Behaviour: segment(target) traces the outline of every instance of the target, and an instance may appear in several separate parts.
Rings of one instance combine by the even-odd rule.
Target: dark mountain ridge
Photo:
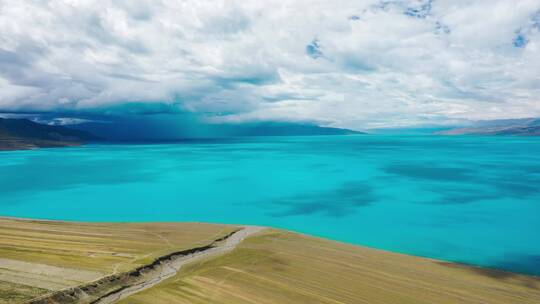
[[[435,133],[442,135],[506,135],[529,136],[540,136],[540,119],[536,118],[527,118],[525,119],[514,119],[502,120],[480,121],[469,127],[457,128]]]
[[[260,122],[232,124],[223,123],[217,124],[194,122],[183,124],[177,124],[178,120],[165,117],[158,120],[138,117],[134,119],[121,118],[107,122],[88,122],[70,126],[70,128],[89,132],[107,140],[113,142],[128,142],[132,141],[145,142],[152,142],[194,139],[263,136],[303,136],[336,135],[364,134],[364,133],[347,129],[328,127],[323,127],[312,124],[295,123],[287,122]]]
[[[0,150],[8,150],[31,149],[41,147],[54,147],[75,146],[91,140],[96,140],[96,137],[85,131],[75,130],[60,126],[54,126],[37,123],[26,119],[22,119],[0,118]]]

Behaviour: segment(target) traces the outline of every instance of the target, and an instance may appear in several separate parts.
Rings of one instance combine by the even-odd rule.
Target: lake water
[[[274,137],[180,142],[172,144],[140,145],[90,145],[82,147],[28,151],[0,152],[0,215],[35,218],[94,221],[192,221],[265,225],[288,229],[351,243],[411,254],[540,275],[540,138],[526,137],[467,137],[353,135],[349,136],[295,137]]]

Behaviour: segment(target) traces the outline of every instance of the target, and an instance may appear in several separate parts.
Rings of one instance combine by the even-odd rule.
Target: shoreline
[[[0,139],[0,152],[26,151],[51,148],[58,148],[77,147],[87,144],[82,142],[64,142],[56,141],[34,140],[8,140]]]
[[[278,230],[303,236],[321,240],[333,242],[339,244],[372,250],[391,254],[400,255],[405,257],[416,258],[432,261],[432,262],[479,270],[479,271],[492,272],[496,275],[498,272],[502,277],[506,274],[511,275],[520,275],[540,279],[540,275],[518,272],[490,267],[447,260],[440,259],[424,256],[410,254],[373,247],[351,243],[333,239],[296,231],[269,226],[248,225],[225,223],[204,222],[192,221],[184,221],[180,222],[176,221],[132,221],[114,222],[92,221],[63,220],[51,219],[31,218],[4,216],[0,216],[0,220],[7,220],[31,222],[42,222],[80,224],[106,224],[111,225],[134,224],[190,224],[213,225],[222,225],[234,227],[260,227],[267,229]]]
[[[161,298],[161,303],[181,304],[188,300],[198,303],[245,303],[246,298],[251,303],[279,304],[286,300],[295,303],[409,303],[420,304],[437,303],[444,304],[467,303],[516,303],[531,304],[540,302],[540,278],[526,275],[458,264],[354,245],[268,227],[174,222],[116,223],[63,221],[1,216],[0,221],[0,304],[17,303],[147,304]],[[192,290],[200,290],[195,298]]]

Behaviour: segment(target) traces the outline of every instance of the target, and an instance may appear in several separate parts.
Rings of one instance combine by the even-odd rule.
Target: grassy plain
[[[204,245],[234,230],[232,226],[191,223],[82,223],[51,221],[41,221],[0,218],[0,303],[15,303],[27,300],[52,291],[74,286],[97,279],[110,274],[123,272],[151,262],[156,258],[172,252]]]
[[[540,278],[459,265],[423,258],[415,257],[344,244],[283,231],[268,230],[246,240],[232,252],[223,256],[188,265],[173,278],[123,300],[121,304],[156,304],[160,303],[183,304],[211,303],[216,304],[238,304],[325,303],[332,304],[391,303],[410,304],[433,303],[476,303],[481,304],[540,303]]]
[[[155,286],[122,300],[121,304],[196,304],[201,303],[232,304],[323,303],[332,304],[391,303],[410,304],[435,303],[441,304],[454,303],[502,304],[511,303],[540,303],[540,278],[443,262],[435,260],[398,254],[340,243],[279,230],[267,229],[241,242],[236,249],[224,255],[204,259],[184,266],[177,275]],[[191,223],[83,223],[24,220],[0,218],[0,303],[20,303],[52,291],[79,285],[115,273],[121,273],[152,262],[155,258],[177,251],[205,245],[237,228],[232,226]]]

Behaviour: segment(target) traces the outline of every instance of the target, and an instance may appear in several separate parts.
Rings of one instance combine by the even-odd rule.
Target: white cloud
[[[0,109],[53,111],[92,109],[125,103],[144,102],[173,104],[185,110],[201,113],[213,120],[236,121],[259,119],[318,121],[322,124],[354,128],[442,123],[465,119],[486,119],[540,116],[540,2],[536,0],[509,1],[505,0],[443,0],[287,1],[205,1],[201,0],[171,1],[59,1],[0,1]]]

